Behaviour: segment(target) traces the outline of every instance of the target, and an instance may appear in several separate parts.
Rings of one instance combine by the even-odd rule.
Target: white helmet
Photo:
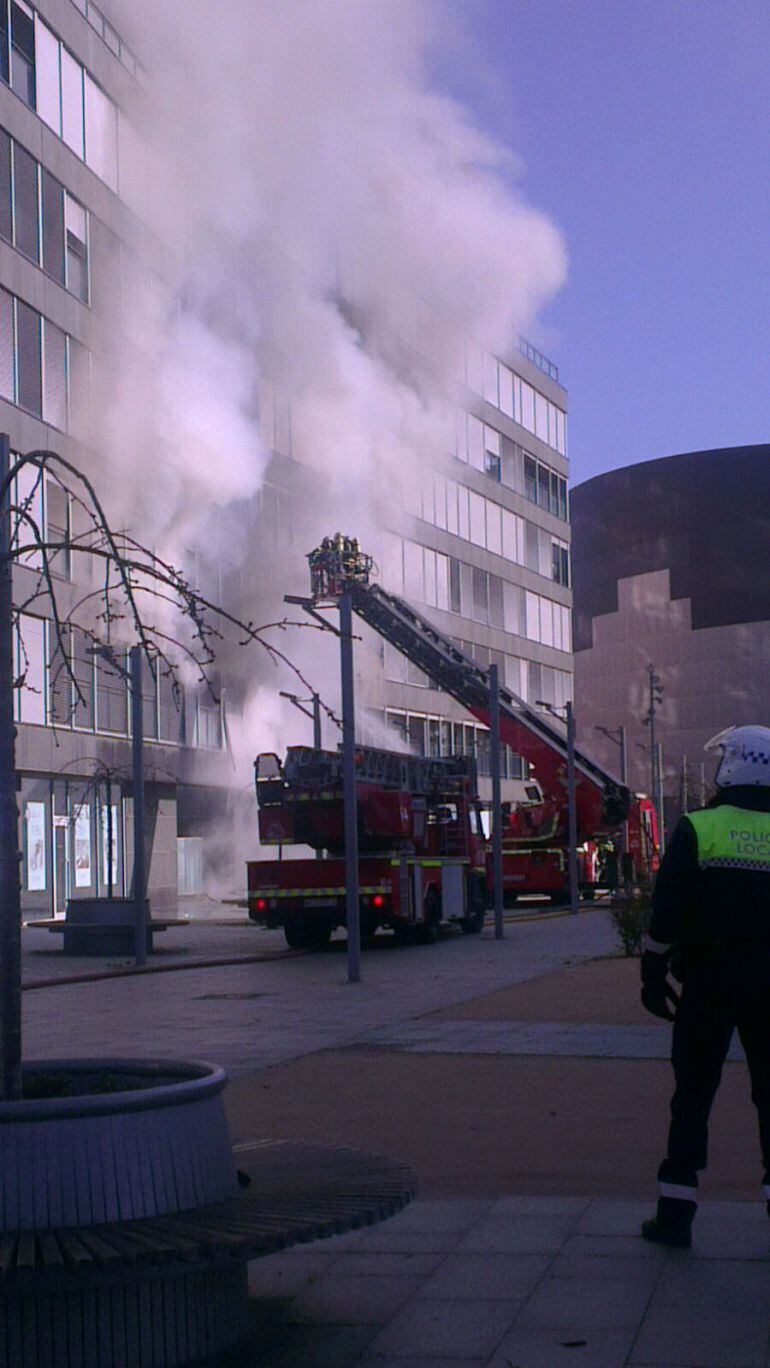
[[[707,751],[720,751],[720,758],[715,777],[715,784],[720,788],[744,785],[770,787],[770,728],[758,725],[746,725],[727,728],[711,739],[703,748]]]

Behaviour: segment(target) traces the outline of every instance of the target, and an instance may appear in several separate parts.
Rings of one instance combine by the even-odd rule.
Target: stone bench
[[[99,900],[98,915],[93,915],[93,905],[98,900],[83,900],[92,916],[86,914],[78,900],[68,904],[66,918],[50,918],[28,921],[24,925],[63,936],[63,951],[64,955],[87,956],[125,956],[133,953],[135,942],[135,930],[133,918],[134,904],[130,899]],[[160,919],[148,918],[146,924],[146,952],[152,953],[154,933],[190,924],[181,918]]]
[[[260,1143],[250,1155],[237,1154],[246,1185],[227,1200],[172,1214],[62,1229],[27,1230],[0,1235],[0,1365],[4,1368],[48,1368],[65,1362],[76,1367],[157,1361],[153,1348],[163,1342],[162,1362],[176,1365],[220,1349],[241,1321],[245,1304],[242,1284],[248,1260],[277,1252],[291,1245],[321,1239],[384,1220],[400,1211],[413,1197],[414,1177],[406,1165],[349,1149],[291,1142]],[[35,1324],[37,1340],[33,1344],[28,1329]],[[91,1326],[86,1343],[83,1326]]]

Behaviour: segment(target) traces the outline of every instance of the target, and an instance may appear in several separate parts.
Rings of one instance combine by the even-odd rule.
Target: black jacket
[[[698,861],[698,839],[693,825],[685,815],[677,824],[660,866],[654,889],[650,936],[658,944],[675,944],[688,958],[722,945],[742,946],[770,954],[770,872],[736,868],[700,869]],[[770,789],[751,785],[721,789],[711,806],[731,805],[751,812],[770,813]]]

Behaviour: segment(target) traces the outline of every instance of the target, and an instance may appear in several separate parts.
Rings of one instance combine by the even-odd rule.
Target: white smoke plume
[[[283,582],[272,564],[276,605],[284,591],[305,592],[305,579],[288,581],[308,549],[340,526],[376,553],[381,526],[397,524],[398,484],[447,457],[446,410],[456,392],[460,351],[467,336],[498,353],[508,350],[565,277],[565,254],[558,232],[525,200],[512,152],[476,127],[468,112],[431,82],[428,59],[453,19],[441,0],[150,0],[115,0],[116,17],[150,73],[133,116],[145,149],[137,154],[138,207],[170,249],[165,274],[178,304],[129,302],[125,325],[140,348],[116,364],[114,399],[105,409],[101,436],[114,464],[120,513],[173,559],[190,545],[255,558],[248,510],[266,475],[272,438],[259,414],[260,385],[267,378],[292,399],[292,453],[322,477],[324,496],[295,494],[297,538],[307,538],[287,557]],[[294,654],[317,666],[319,643],[300,633]],[[335,668],[327,650],[324,671],[330,687]],[[260,737],[244,741],[253,756]]]

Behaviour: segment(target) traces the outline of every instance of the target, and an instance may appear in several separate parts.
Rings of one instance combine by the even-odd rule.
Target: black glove
[[[641,1001],[646,1010],[663,1019],[673,1021],[675,1017],[675,1009],[679,1006],[680,997],[668,980],[669,963],[667,955],[644,951],[641,956]]]

